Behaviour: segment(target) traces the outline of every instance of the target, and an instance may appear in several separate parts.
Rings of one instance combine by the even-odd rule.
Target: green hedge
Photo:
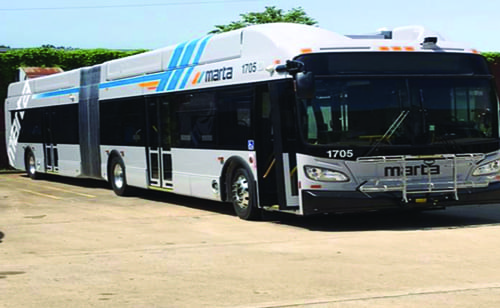
[[[482,55],[491,63],[500,64],[500,52],[482,52],[481,55]]]
[[[71,50],[41,47],[39,48],[17,49],[10,50],[4,53],[0,53],[0,106],[3,106],[3,101],[5,100],[8,84],[16,80],[18,73],[18,68],[23,66],[27,67],[31,66],[38,67],[59,67],[66,71],[85,66],[90,66],[114,59],[128,56],[144,52],[145,50],[124,51],[101,49],[79,50]]]

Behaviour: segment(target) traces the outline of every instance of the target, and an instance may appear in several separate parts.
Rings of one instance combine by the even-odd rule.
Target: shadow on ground
[[[315,231],[334,232],[387,230],[420,230],[440,228],[458,228],[500,224],[500,204],[492,205],[450,207],[444,210],[425,211],[421,212],[413,211],[387,211],[351,214],[335,214],[303,217],[291,214],[264,212],[263,221],[269,223],[282,224]],[[232,216],[237,219],[231,204],[190,197],[145,189],[132,189],[132,197],[158,202],[163,202],[225,215]],[[44,175],[43,180],[75,186],[80,186],[90,188],[100,188],[111,189],[106,181],[65,177],[50,175]]]
[[[58,175],[48,174],[40,174],[39,177],[36,181],[45,181],[64,184],[67,185],[82,187],[91,188],[110,188],[110,185],[106,181],[93,179],[67,177]],[[22,174],[21,177],[28,178],[27,174]]]
[[[331,231],[338,232],[361,231],[388,230],[420,230],[445,228],[449,229],[471,227],[475,227],[487,225],[500,225],[500,205],[483,205],[481,206],[451,207],[444,210],[438,210],[418,212],[414,211],[385,211],[364,213],[348,214],[332,214],[328,215],[304,217],[279,215],[274,221],[274,223],[283,224],[316,231],[322,231],[326,232]]]

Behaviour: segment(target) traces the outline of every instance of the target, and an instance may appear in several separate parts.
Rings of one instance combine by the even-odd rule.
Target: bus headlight
[[[498,173],[500,170],[500,160],[496,160],[482,165],[475,169],[473,173],[474,176],[478,176],[490,174],[494,173]]]
[[[345,182],[349,181],[349,180],[348,176],[341,172],[323,168],[312,166],[304,166],[304,169],[307,177],[312,180],[326,182]]]

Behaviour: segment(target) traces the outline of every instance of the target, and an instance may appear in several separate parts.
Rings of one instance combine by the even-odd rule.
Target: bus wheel
[[[247,169],[243,168],[238,168],[233,174],[231,182],[231,199],[236,213],[241,219],[248,220],[257,220],[260,216],[260,211],[256,205],[256,200],[255,185],[251,175]]]
[[[39,177],[38,173],[36,171],[36,162],[34,154],[30,151],[28,151],[26,155],[25,162],[25,168],[28,176],[32,179],[38,179]]]
[[[111,185],[113,190],[117,196],[124,196],[128,193],[125,171],[125,167],[123,162],[121,158],[115,155],[111,160],[109,172]]]

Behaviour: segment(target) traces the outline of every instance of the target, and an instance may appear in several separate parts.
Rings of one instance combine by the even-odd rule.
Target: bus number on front
[[[352,148],[347,150],[331,150],[327,151],[327,154],[329,158],[352,158],[354,155]]]
[[[252,63],[247,63],[242,65],[242,73],[245,74],[253,73],[257,72],[257,62],[250,62]]]

